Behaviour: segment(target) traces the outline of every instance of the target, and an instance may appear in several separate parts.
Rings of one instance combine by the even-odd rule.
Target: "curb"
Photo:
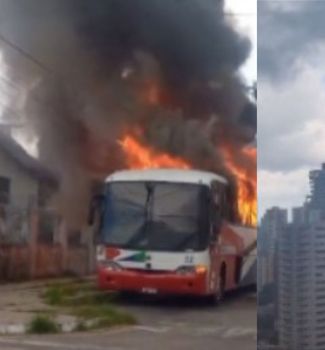
[[[27,330],[28,326],[22,323],[18,323],[16,324],[0,325],[0,335],[20,335],[27,334]],[[63,323],[57,322],[60,327],[60,333],[72,333],[76,328],[78,324],[77,320],[74,322],[67,322]]]

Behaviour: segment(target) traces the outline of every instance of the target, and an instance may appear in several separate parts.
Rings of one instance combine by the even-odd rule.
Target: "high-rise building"
[[[309,175],[311,191],[309,204],[311,210],[325,212],[325,163],[323,163],[321,169],[314,170],[310,171]]]
[[[304,205],[300,207],[296,207],[292,209],[292,221],[293,225],[297,226],[301,226],[306,224],[308,221],[308,207],[306,203],[305,205]]]
[[[259,267],[259,276],[260,286],[262,287],[267,284],[275,282],[276,274],[276,258],[277,238],[283,228],[287,225],[288,219],[288,215],[287,210],[276,207],[274,207],[268,210],[267,210],[261,221],[259,229],[258,245],[259,253],[258,251]]]
[[[260,311],[267,306],[270,311],[269,316],[265,316],[272,320],[268,328],[268,334],[272,334],[272,339],[277,339],[277,327],[278,301],[276,288],[277,284],[278,268],[278,239],[281,235],[288,222],[288,215],[287,210],[276,207],[270,208],[272,209],[267,210],[261,221],[258,238],[258,282],[259,304]]]
[[[278,294],[278,327],[280,344],[283,349],[290,350],[325,350],[325,221],[304,226],[290,225],[285,229],[283,233],[279,238]]]
[[[267,210],[261,221],[260,229],[264,239],[263,240],[261,248],[262,248],[267,252],[272,255],[275,249],[277,237],[282,228],[286,226],[288,222],[288,213],[286,209],[282,209],[277,207],[272,208]]]

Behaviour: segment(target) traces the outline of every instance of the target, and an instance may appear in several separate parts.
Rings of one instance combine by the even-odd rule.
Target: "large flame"
[[[166,168],[190,169],[190,164],[180,158],[171,156],[166,153],[159,153],[149,147],[142,144],[134,137],[128,134],[123,137],[119,142],[125,154],[126,158],[126,162],[129,168],[134,169]]]
[[[247,171],[247,168],[238,164],[233,157],[234,153],[228,148],[224,146],[223,151],[225,164],[227,168],[232,174],[236,178],[237,192],[237,200],[238,210],[241,220],[244,225],[257,226],[257,208],[256,175],[255,166],[251,172]],[[241,151],[244,158],[246,158],[247,162],[254,163],[256,164],[256,148],[252,147],[246,147]]]
[[[187,169],[191,169],[192,165],[181,158],[171,156],[166,153],[161,153],[156,151],[152,148],[139,142],[137,138],[130,134],[125,134],[119,141],[124,153],[127,166],[131,169],[170,168]],[[233,174],[236,179],[237,185],[237,200],[238,210],[241,220],[244,225],[256,226],[257,220],[256,178],[256,174],[249,174],[244,167],[239,166],[235,161],[231,149],[225,147],[223,150],[225,164],[228,170]],[[251,163],[256,161],[256,148],[246,148],[242,150],[243,157],[246,157]]]

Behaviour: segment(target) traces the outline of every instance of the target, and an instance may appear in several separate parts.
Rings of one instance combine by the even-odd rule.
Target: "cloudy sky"
[[[318,168],[325,159],[325,30],[324,22],[325,8],[325,1],[272,1],[258,1],[258,167],[259,214],[262,215],[266,208],[275,205],[283,207],[291,207],[301,204],[309,190],[308,177],[308,171],[313,168]]]

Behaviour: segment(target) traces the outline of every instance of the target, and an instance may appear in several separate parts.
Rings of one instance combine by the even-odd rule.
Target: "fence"
[[[0,206],[0,281],[9,280],[17,280],[61,276],[67,274],[85,275],[93,271],[94,267],[93,258],[93,248],[92,244],[91,233],[84,231],[78,235],[74,232],[73,239],[69,239],[69,234],[64,223],[58,214],[50,210],[32,208],[15,208],[7,206]],[[77,238],[84,235],[86,238],[83,243]]]

